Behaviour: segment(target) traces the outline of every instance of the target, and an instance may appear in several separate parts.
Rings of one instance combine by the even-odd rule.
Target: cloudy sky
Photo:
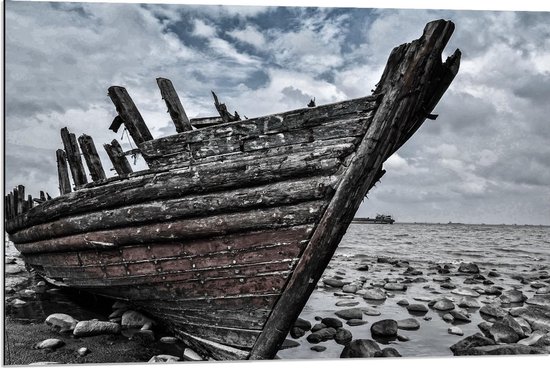
[[[459,74],[435,110],[439,117],[436,121],[427,121],[412,139],[385,163],[386,175],[361,206],[358,217],[390,212],[400,221],[550,224],[550,13],[520,12],[281,7],[163,5],[148,4],[6,2],[5,189],[9,190],[21,183],[36,197],[41,189],[58,196],[55,150],[62,147],[59,130],[66,125],[72,133],[93,135],[106,168],[111,167],[101,145],[121,136],[107,129],[116,113],[106,91],[111,84],[125,86],[139,108],[154,137],[176,133],[156,86],[155,77],[171,78],[190,117],[216,115],[209,92],[215,90],[229,108],[250,117],[303,107],[314,96],[319,105],[368,95],[379,78],[392,47],[419,37],[426,22],[437,18],[453,19],[457,28],[444,57],[458,47],[464,52]]]

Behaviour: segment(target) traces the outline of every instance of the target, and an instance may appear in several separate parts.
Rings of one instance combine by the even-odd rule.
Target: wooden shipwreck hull
[[[131,99],[123,87],[110,87],[109,94],[119,112],[111,127],[116,131],[123,123],[138,147],[150,169],[134,173],[116,140],[105,147],[119,176],[106,178],[92,139],[84,134],[77,140],[66,128],[62,130],[64,149],[57,152],[61,196],[52,199],[41,192],[40,198],[25,197],[22,185],[6,196],[6,230],[28,264],[52,283],[77,288],[131,302],[156,317],[168,321],[178,337],[202,354],[219,359],[266,359],[273,358],[321,276],[365,195],[383,174],[382,163],[411,137],[431,112],[458,71],[460,55],[458,50],[442,64],[441,54],[454,28],[452,22],[439,20],[429,23],[420,39],[394,48],[374,93],[368,97],[241,121],[215,99],[220,118],[188,119],[170,81],[159,78],[158,83],[178,132],[172,136],[153,139]],[[88,183],[81,159],[81,149],[93,181]],[[74,192],[69,182],[69,170],[73,179]]]

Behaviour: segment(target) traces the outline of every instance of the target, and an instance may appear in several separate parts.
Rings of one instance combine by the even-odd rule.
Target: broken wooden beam
[[[24,212],[25,192],[25,187],[22,185],[18,185],[17,188],[17,204],[16,202],[17,210],[17,214],[21,214]]]
[[[76,188],[88,182],[84,169],[80,155],[80,150],[77,143],[76,137],[74,133],[70,133],[66,127],[61,129],[61,135],[67,159],[72,176]]]
[[[133,171],[120,145],[116,139],[109,144],[105,144],[104,147],[112,163],[114,168],[118,175],[126,175],[132,173]]]
[[[217,110],[224,123],[237,121],[241,120],[239,115],[236,110],[234,115],[230,114],[227,109],[226,105],[224,103],[220,103],[216,94],[212,91],[211,92],[212,94],[214,99],[214,103]]]
[[[33,200],[32,195],[29,194],[27,200],[27,211],[31,209],[33,206]]]
[[[13,217],[12,204],[12,199],[11,199],[13,195],[12,193],[8,193],[5,197],[5,215],[7,219],[11,219]]]
[[[44,191],[40,191],[40,200],[45,201],[46,201],[46,199]]]
[[[192,130],[192,127],[175,89],[172,83],[169,79],[157,77],[157,83],[161,92],[161,95],[166,104],[169,113],[178,133],[181,133],[187,131]]]
[[[153,138],[140,113],[133,101],[124,87],[116,86],[111,86],[108,90],[108,94],[116,108],[119,116],[135,143],[139,144],[146,141],[152,140]],[[117,131],[121,121],[116,119],[111,126],[115,132]]]
[[[60,194],[63,195],[71,192],[71,188],[68,171],[66,155],[65,151],[59,148],[56,152],[57,161],[58,177]]]
[[[95,181],[101,180],[106,178],[106,176],[99,156],[93,141],[92,137],[84,134],[78,138],[78,141],[90,173],[92,180]]]

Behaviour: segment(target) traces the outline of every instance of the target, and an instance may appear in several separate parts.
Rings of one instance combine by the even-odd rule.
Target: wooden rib
[[[40,200],[43,202],[47,201],[46,200],[45,192],[44,191],[40,191]]]
[[[110,144],[104,144],[104,147],[112,163],[113,167],[117,173],[119,175],[123,176],[133,172],[133,171],[120,145],[115,138]]]
[[[5,196],[5,217],[6,219],[10,219],[13,217],[12,212],[10,200],[11,193],[10,193]]]
[[[68,171],[67,160],[65,151],[59,148],[56,152],[57,163],[58,177],[59,186],[60,194],[63,195],[71,192],[71,188]]]
[[[27,207],[26,211],[31,210],[29,209],[33,208],[33,200],[32,195],[29,194],[27,198],[26,205],[26,209]]]
[[[146,141],[152,140],[153,138],[142,117],[139,111],[130,97],[125,88],[117,86],[111,86],[108,90],[108,94],[116,108],[116,109],[124,124],[136,144],[139,144]]]
[[[295,205],[264,209],[257,209],[249,211],[199,218],[179,220],[168,223],[150,224],[139,226],[126,227],[112,230],[99,231],[28,243],[21,243],[21,239],[17,240],[17,249],[23,253],[34,253],[89,249],[107,249],[118,246],[135,243],[146,243],[166,241],[176,241],[180,239],[221,235],[239,231],[251,231],[261,229],[271,229],[315,222],[326,202],[322,200],[315,201],[305,202]]]
[[[65,150],[66,156],[75,186],[78,187],[88,182],[84,169],[80,155],[80,151],[77,142],[76,137],[74,133],[70,133],[66,127],[61,129],[61,136]]]
[[[193,129],[182,105],[175,89],[172,83],[169,79],[161,78],[157,78],[157,83],[161,92],[161,95],[165,102],[169,113],[178,133],[189,131]]]
[[[12,235],[17,242],[29,242],[47,238],[64,236],[98,230],[104,230],[123,226],[138,225],[143,223],[172,221],[178,219],[239,211],[246,209],[272,207],[278,205],[286,205],[311,200],[322,199],[332,194],[337,185],[338,178],[333,176],[326,177],[312,177],[268,184],[252,188],[239,189],[199,195],[191,195],[181,198],[150,202],[122,207],[111,210],[101,210],[80,215],[67,217],[47,223],[33,226]]]
[[[106,176],[102,166],[101,161],[93,141],[92,137],[84,134],[78,138],[78,141],[90,173],[91,177],[93,181],[101,180],[106,178]]]
[[[283,342],[292,324],[296,319],[310,296],[365,195],[380,171],[383,163],[407,135],[408,130],[421,124],[433,107],[422,105],[428,101],[435,104],[445,90],[452,79],[447,73],[457,73],[452,68],[447,69],[441,65],[441,54],[454,28],[452,22],[436,21],[428,24],[421,39],[401,46],[393,50],[376,92],[385,94],[381,104],[339,187],[327,209],[324,213],[286,288],[270,316],[261,335],[253,347],[251,354],[251,359],[268,359],[273,357]],[[418,93],[402,96],[414,88]]]
[[[17,188],[17,203],[16,201],[17,209],[17,214],[22,214],[26,211],[24,211],[25,193],[25,187],[22,185],[18,185]]]

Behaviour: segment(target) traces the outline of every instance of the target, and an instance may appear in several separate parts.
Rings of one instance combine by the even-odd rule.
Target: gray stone
[[[546,354],[547,352],[543,349],[538,348],[533,346],[529,346],[518,344],[511,343],[513,344],[494,345],[492,346],[486,346],[476,347],[469,350],[469,355],[498,355],[539,354]]]
[[[40,281],[35,285],[38,287],[44,287],[46,286],[46,282],[44,281]]]
[[[321,330],[325,328],[327,328],[328,327],[324,324],[322,323],[318,323],[314,325],[311,329],[312,332],[315,332]]]
[[[536,294],[550,294],[550,286],[546,287],[545,287],[537,289]]]
[[[353,284],[343,285],[342,290],[343,292],[352,294],[356,293],[359,288],[359,286]]]
[[[12,304],[12,306],[17,307],[21,307],[27,304],[26,303],[26,302],[20,299],[15,299],[11,302]]]
[[[352,341],[352,334],[349,330],[342,328],[338,328],[334,337],[335,342],[341,345],[345,345]]]
[[[431,302],[432,300],[431,298],[427,297],[414,297],[413,299],[416,301],[427,302]]]
[[[395,348],[389,347],[388,348],[384,348],[382,351],[382,357],[401,357],[401,355]]]
[[[510,314],[516,317],[520,317],[526,320],[529,324],[533,330],[541,330],[546,332],[550,332],[550,314],[543,309],[539,307],[535,306],[528,306],[526,307],[514,308],[510,310]]]
[[[112,309],[114,310],[119,309],[124,309],[128,310],[130,308],[129,305],[121,301],[117,301],[112,305]]]
[[[355,306],[359,304],[360,303],[356,301],[352,301],[342,300],[344,301],[340,301],[335,304],[337,306]]]
[[[546,335],[543,331],[537,330],[530,335],[530,336],[518,341],[517,343],[520,344],[530,346],[536,344],[538,341],[540,339]]]
[[[36,344],[35,347],[37,349],[56,349],[65,345],[65,342],[62,340],[54,338],[50,338],[50,339],[43,340],[42,342]]]
[[[452,301],[451,301],[447,299],[443,299],[438,301],[433,305],[434,310],[435,309],[441,311],[448,311],[454,309],[455,307]]]
[[[500,321],[498,321],[492,325],[489,331],[496,343],[514,343],[520,340],[519,335],[510,327],[506,324]]]
[[[339,319],[331,317],[326,317],[321,320],[321,324],[322,323],[328,327],[331,327],[336,329],[342,327],[343,325],[342,321],[339,320]]]
[[[490,332],[490,330],[491,326],[493,325],[485,321],[482,322],[477,325],[477,326],[485,336],[491,339],[492,339],[492,336]]]
[[[384,285],[384,289],[386,290],[395,291],[403,291],[407,290],[407,286],[399,283],[391,282],[389,282]]]
[[[356,319],[351,319],[347,321],[346,324],[350,326],[358,326],[363,325],[368,323],[368,321]]]
[[[301,318],[297,318],[293,326],[296,327],[297,327],[305,331],[309,331],[310,330],[312,326],[310,322]]]
[[[524,302],[527,304],[543,307],[548,308],[550,308],[550,294],[538,294],[528,299]]]
[[[458,269],[458,272],[467,273],[479,273],[480,271],[478,266],[474,263],[461,263]]]
[[[455,321],[466,322],[468,323],[472,321],[471,320],[468,315],[460,311],[453,310],[449,312],[453,317]]]
[[[457,286],[455,284],[449,283],[442,283],[441,285],[440,283],[440,287],[444,289],[452,290],[456,288]]]
[[[369,266],[366,264],[361,264],[363,265],[359,265],[356,269],[356,270],[361,271],[367,271],[369,270]]]
[[[82,357],[90,353],[90,350],[86,347],[82,347],[77,350],[77,354]]]
[[[363,311],[359,308],[352,308],[348,309],[345,309],[336,311],[335,314],[339,317],[346,320],[353,319],[362,319]],[[336,329],[335,325],[330,327],[335,327]]]
[[[152,357],[148,362],[149,363],[161,363],[176,362],[180,360],[180,358],[176,356],[164,354],[160,354],[162,355],[157,355]]]
[[[526,336],[523,329],[519,323],[515,318],[510,315],[505,315],[499,322],[503,323],[509,327],[516,332],[520,338],[520,339]]]
[[[364,314],[368,316],[377,316],[381,315],[381,312],[375,308],[363,307],[361,309]]]
[[[458,305],[459,307],[470,308],[480,308],[481,306],[477,300],[471,297],[464,296],[466,297],[463,297],[459,300]]]
[[[419,313],[424,313],[428,312],[428,308],[426,305],[422,304],[411,304],[407,306],[407,310],[410,312]]]
[[[386,337],[392,337],[397,335],[398,326],[397,321],[390,319],[381,320],[376,322],[372,324],[370,329],[373,336]]]
[[[71,331],[75,328],[78,321],[71,316],[67,314],[60,313],[56,313],[48,316],[45,321],[46,324],[60,331]]]
[[[161,337],[160,340],[161,343],[169,344],[173,344],[177,343],[177,339],[176,337],[168,336],[163,336],[165,337]]]
[[[368,339],[357,339],[359,340],[354,340],[345,347],[341,353],[340,358],[362,358],[377,357],[381,356],[382,352],[378,344],[372,340]]]
[[[345,282],[341,280],[339,280],[335,278],[326,278],[321,281],[324,283],[324,284],[330,287],[340,288],[347,284],[349,284],[349,282]]]
[[[448,282],[452,279],[450,277],[446,276],[434,276],[433,279],[433,281],[438,282]]]
[[[480,310],[479,309],[480,314],[484,314],[488,316],[496,318],[500,318],[504,317],[507,313],[504,309],[497,305],[493,304],[489,304],[482,306]]]
[[[397,321],[397,323],[398,329],[409,330],[416,330],[420,328],[420,323],[414,318],[408,318],[401,320]]]
[[[453,326],[449,328],[448,329],[448,333],[451,334],[461,336],[463,336],[464,333],[463,332],[458,326]]]
[[[406,299],[402,299],[396,302],[398,303],[395,304],[402,306],[408,306],[410,304]]]
[[[153,320],[136,311],[131,310],[127,310],[122,316],[121,323],[122,327],[127,328],[140,328],[147,324],[151,325],[155,324]]]
[[[202,361],[203,359],[198,353],[193,350],[189,348],[185,348],[183,354],[183,359],[187,361]]]
[[[288,339],[284,339],[283,343],[279,349],[279,350],[283,350],[293,348],[300,346],[300,343],[296,341]]]
[[[410,338],[406,336],[399,334],[397,336],[397,340],[403,342],[411,341],[410,340]]]
[[[454,317],[449,313],[447,313],[442,316],[442,318],[443,320],[450,323],[454,321]]]
[[[462,296],[477,297],[481,296],[480,295],[479,293],[474,290],[470,288],[459,288],[452,290],[451,293]]]
[[[290,334],[292,338],[297,339],[305,335],[305,331],[298,327],[295,327],[295,326],[290,329]]]
[[[365,293],[363,294],[363,298],[369,300],[384,300],[386,299],[386,295],[384,291],[378,288],[374,288],[372,289],[364,289]]]
[[[532,329],[528,321],[521,317],[516,317],[514,318],[516,321],[521,327],[525,335],[528,335],[532,333]]]
[[[82,321],[78,322],[73,331],[74,336],[81,337],[86,336],[90,336],[106,334],[118,334],[120,331],[120,325],[111,322],[107,322],[94,320],[88,321]]]
[[[519,303],[523,302],[526,298],[524,294],[521,291],[513,289],[509,290],[503,291],[499,298],[501,299],[503,303]]]
[[[330,327],[314,332],[307,336],[307,341],[314,344],[332,339],[333,339],[336,334],[336,329],[331,327]]]
[[[326,347],[325,346],[317,345],[316,346],[312,346],[310,349],[317,352],[321,352],[326,350]]]
[[[480,333],[475,334],[467,337],[459,341],[450,347],[450,349],[456,357],[457,356],[468,355],[469,351],[473,348],[481,346],[493,345],[496,343],[491,339],[487,338]]]
[[[484,293],[487,295],[496,295],[498,296],[502,294],[502,288],[497,286],[491,286],[488,288],[484,289]]]

